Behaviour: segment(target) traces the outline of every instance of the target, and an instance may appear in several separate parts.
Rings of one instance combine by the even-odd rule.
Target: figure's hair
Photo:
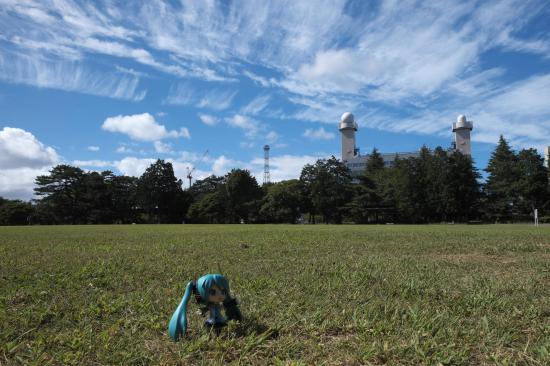
[[[187,285],[182,300],[172,316],[168,328],[170,337],[176,342],[180,337],[186,333],[187,327],[187,305],[191,296],[192,292],[197,291],[200,297],[200,302],[203,304],[207,304],[210,290],[212,286],[217,286],[226,291],[226,296],[229,297],[229,282],[222,274],[209,274],[199,278],[197,281],[190,281]]]
[[[219,274],[209,274],[199,278],[196,283],[196,288],[199,294],[203,304],[207,303],[209,295],[209,291],[212,286],[217,286],[221,289],[225,289],[227,296],[229,296],[230,289],[229,288],[229,283],[227,279],[223,275]]]

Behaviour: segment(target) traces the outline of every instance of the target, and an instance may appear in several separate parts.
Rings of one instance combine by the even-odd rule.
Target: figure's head
[[[199,278],[196,283],[196,287],[203,302],[221,303],[228,297],[230,292],[228,280],[224,276],[220,274],[209,274]]]

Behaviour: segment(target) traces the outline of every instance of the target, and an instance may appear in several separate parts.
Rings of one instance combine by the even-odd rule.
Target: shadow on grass
[[[246,337],[252,335],[263,338],[264,340],[268,340],[275,339],[279,337],[279,331],[259,321],[259,319],[255,317],[247,317],[240,322],[230,322],[227,328],[227,334],[224,330],[221,335],[225,334],[229,336],[237,338],[241,338]]]

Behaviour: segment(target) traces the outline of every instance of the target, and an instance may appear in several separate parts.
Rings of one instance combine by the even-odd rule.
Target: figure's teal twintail
[[[171,318],[168,329],[170,337],[176,341],[187,332],[187,306],[191,295],[194,295],[197,304],[203,305],[203,314],[208,311],[209,315],[205,322],[206,328],[220,328],[226,325],[226,320],[221,314],[220,304],[223,304],[227,320],[242,320],[242,316],[239,309],[236,299],[230,296],[229,282],[222,274],[207,274],[194,281],[190,281],[187,285],[182,299],[180,303]]]

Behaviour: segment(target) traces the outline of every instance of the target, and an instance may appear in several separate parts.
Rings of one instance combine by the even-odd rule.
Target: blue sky
[[[303,165],[340,152],[340,136],[336,126],[342,113],[352,111],[359,125],[357,142],[363,154],[375,147],[384,152],[413,151],[423,145],[448,147],[452,139],[451,125],[461,113],[474,122],[472,151],[477,167],[483,169],[501,133],[517,148],[534,147],[541,151],[550,141],[550,3],[543,1],[304,1],[140,1],[0,0],[0,197],[31,199],[34,177],[63,162],[90,170],[112,170],[117,173],[139,176],[157,157],[173,162],[177,176],[185,180],[186,167],[196,167],[195,178],[225,173],[233,167],[248,168],[262,181],[264,144],[271,144],[271,180],[297,178]]]

